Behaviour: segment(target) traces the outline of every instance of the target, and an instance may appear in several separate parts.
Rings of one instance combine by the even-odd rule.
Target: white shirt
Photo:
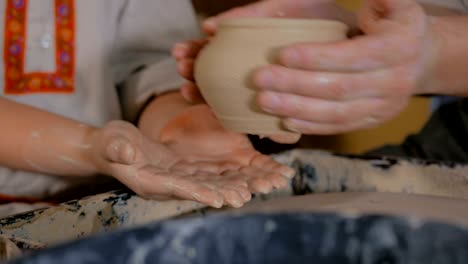
[[[100,126],[111,120],[124,118],[133,122],[143,105],[151,95],[178,88],[183,81],[177,73],[175,61],[171,57],[170,50],[174,43],[188,39],[198,38],[200,34],[196,17],[189,0],[9,0],[0,0],[0,35],[4,36],[4,40],[0,42],[1,56],[0,71],[0,95],[17,102],[37,107],[91,125]],[[72,179],[11,170],[0,166],[0,194],[41,198],[64,190],[72,183]]]

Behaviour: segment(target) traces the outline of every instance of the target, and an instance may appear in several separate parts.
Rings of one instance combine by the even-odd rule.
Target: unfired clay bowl
[[[261,135],[280,134],[287,132],[282,126],[280,118],[263,112],[255,103],[256,89],[251,80],[252,73],[259,67],[275,62],[277,50],[282,47],[297,43],[318,42],[331,42],[345,39],[348,27],[344,24],[338,21],[273,18],[239,18],[226,20],[221,23],[217,34],[201,52],[195,63],[195,79],[204,98],[214,111],[217,117],[226,129],[238,132]]]

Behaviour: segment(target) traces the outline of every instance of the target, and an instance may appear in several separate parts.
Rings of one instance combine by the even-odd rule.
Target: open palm
[[[294,171],[288,167],[278,163],[269,157],[260,153],[254,149],[247,136],[233,132],[228,131],[223,128],[209,107],[205,104],[200,104],[185,110],[169,122],[162,131],[160,140],[181,157],[189,162],[204,162],[212,164],[216,164],[214,170],[222,170],[220,173],[227,177],[241,178],[247,181],[251,192],[260,192],[265,193],[269,192],[274,188],[282,188],[286,186],[289,178],[293,176]]]
[[[269,182],[265,183],[261,182],[262,177],[256,176],[254,181],[250,176],[255,170],[253,166],[248,166],[248,159],[240,165],[233,166],[215,159],[205,158],[196,159],[186,155],[180,155],[181,151],[175,151],[175,147],[167,146],[159,142],[155,142],[146,137],[135,127],[129,123],[121,121],[113,121],[93,134],[91,147],[89,151],[95,166],[102,172],[115,178],[144,198],[153,199],[178,199],[191,200],[215,207],[220,207],[224,205],[239,207],[251,199],[251,189],[249,183],[253,181],[253,186],[262,185],[263,188],[270,188]],[[284,182],[277,182],[274,186],[281,186]]]

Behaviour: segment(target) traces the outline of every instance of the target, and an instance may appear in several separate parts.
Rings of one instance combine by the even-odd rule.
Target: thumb
[[[102,154],[105,160],[116,163],[120,163],[126,165],[131,165],[135,163],[136,159],[136,153],[137,151],[135,147],[126,137],[118,135],[119,136],[112,136],[109,140],[105,146]]]
[[[185,83],[180,89],[181,94],[184,99],[189,102],[193,104],[197,104],[206,103],[202,95],[197,86],[193,83]]]

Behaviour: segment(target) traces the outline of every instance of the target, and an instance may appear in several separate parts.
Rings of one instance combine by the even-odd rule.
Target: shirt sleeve
[[[148,100],[153,96],[179,88],[184,81],[177,72],[176,62],[171,55],[172,46],[176,43],[187,40],[200,38],[201,34],[198,21],[190,0],[144,0],[132,1],[128,0],[122,10],[117,20],[118,28],[115,43],[115,55],[112,62],[113,73],[118,86],[123,116],[126,120],[135,121],[139,112]]]
[[[425,4],[443,7],[446,8],[461,12],[462,13],[466,13],[468,10],[466,9],[468,2],[468,0],[417,0],[417,2],[421,4]]]

